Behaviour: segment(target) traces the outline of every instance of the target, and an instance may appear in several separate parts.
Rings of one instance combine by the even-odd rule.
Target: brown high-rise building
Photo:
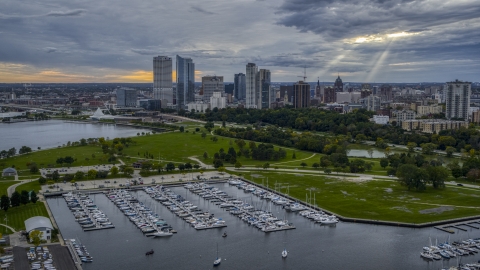
[[[389,101],[393,100],[392,86],[388,85],[382,85],[380,89],[380,93],[379,96],[381,97],[382,101]]]
[[[372,93],[372,91],[367,89],[362,89],[361,92],[361,97],[359,98],[365,98],[371,95]]]
[[[334,88],[330,87],[326,87],[324,88],[323,103],[332,103],[336,102],[336,93]]]
[[[310,86],[309,84],[302,81],[300,81],[295,84],[294,85],[294,99],[293,103],[295,108],[302,108],[309,107],[310,105]]]

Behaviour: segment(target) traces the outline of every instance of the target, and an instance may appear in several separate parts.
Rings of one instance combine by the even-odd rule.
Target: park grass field
[[[56,163],[57,158],[61,157],[70,156],[77,160],[70,166],[89,166],[109,163],[106,161],[101,159],[103,155],[102,150],[99,146],[92,146],[77,146],[65,147],[36,151],[28,154],[20,155],[2,160],[8,168],[15,164],[16,170],[23,170],[28,168],[27,163],[35,162],[39,168],[46,168],[50,164],[56,167],[66,167],[66,164],[61,165]],[[19,175],[28,175],[30,172],[23,172]],[[92,153],[96,157],[92,158]]]
[[[312,198],[307,200],[313,204],[313,194],[315,194],[316,204],[320,207],[346,217],[389,221],[413,223],[422,223],[471,216],[480,215],[480,191],[462,187],[449,186],[444,189],[434,189],[430,186],[424,192],[410,191],[393,180],[382,180],[359,182],[324,176],[305,175],[301,173],[269,172],[256,171],[249,173],[242,172],[243,176],[257,183],[266,185],[266,179],[269,178],[269,188],[275,188],[275,182],[279,192],[286,193],[288,186],[289,195],[304,201],[312,189]]]
[[[0,196],[4,195],[8,195],[7,192],[8,187],[16,183],[19,183],[15,181],[0,181]]]
[[[238,149],[233,138],[218,137],[218,142],[213,142],[210,138],[213,136],[207,134],[206,138],[201,138],[201,131],[194,134],[191,132],[186,133],[176,132],[170,132],[153,135],[136,137],[134,139],[137,143],[130,146],[122,151],[128,156],[143,158],[144,153],[149,153],[153,155],[155,160],[159,158],[166,161],[185,162],[193,162],[187,157],[196,156],[207,164],[212,164],[214,153],[219,151],[221,147],[227,152],[229,147],[233,146],[237,151]],[[273,163],[291,161],[294,150],[296,155],[296,160],[310,157],[312,153],[291,149],[284,148],[287,152],[286,158],[278,161],[268,161],[269,163]],[[236,159],[243,165],[254,165],[267,163],[267,161],[260,161],[240,157]],[[203,152],[207,152],[210,158],[203,160]],[[274,148],[278,151],[278,146]]]
[[[17,207],[9,208],[7,212],[0,210],[0,217],[2,221],[1,223],[6,224],[14,228],[16,231],[21,230],[25,230],[24,221],[29,218],[36,216],[42,216],[49,217],[44,203],[39,201],[35,204],[29,203],[25,205],[21,205]],[[8,221],[4,221],[5,217],[7,217]]]
[[[38,192],[41,188],[41,186],[38,180],[32,180],[34,181],[27,182],[20,185],[15,188],[15,189],[17,192],[21,192],[23,190],[30,191],[34,190],[38,195]]]

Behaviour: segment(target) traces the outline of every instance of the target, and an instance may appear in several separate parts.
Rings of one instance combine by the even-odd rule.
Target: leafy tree
[[[292,159],[296,159],[296,155],[295,151],[293,151],[292,158]]]
[[[149,161],[146,161],[141,164],[141,169],[143,170],[147,170],[147,171],[152,169],[153,164]]]
[[[86,146],[87,144],[87,143],[86,139],[82,138],[80,141],[80,145],[82,146]]]
[[[239,149],[243,149],[246,145],[246,142],[242,139],[237,139],[235,142],[239,148]]]
[[[6,212],[7,212],[8,208],[9,210],[10,204],[10,198],[6,195],[5,194],[1,196],[0,201],[0,208]]]
[[[318,163],[313,163],[312,166],[314,169],[318,169],[320,166],[320,164]]]
[[[210,133],[211,129],[215,128],[214,127],[214,123],[212,122],[208,122],[204,125],[205,129],[207,129]]]
[[[71,165],[75,160],[74,158],[70,156],[66,156],[65,158],[64,156],[63,162],[69,164],[67,165]],[[94,156],[93,153],[92,155]]]
[[[447,180],[449,175],[449,171],[445,168],[442,166],[429,166],[425,169],[428,175],[428,181],[432,184],[434,188],[441,188],[445,187],[445,183],[444,185],[445,180]]]
[[[41,185],[42,185],[46,184],[47,180],[47,179],[41,176],[38,180],[40,184]]]
[[[209,157],[207,152],[206,151],[203,153],[203,157],[205,160],[209,158],[207,157]]]
[[[194,164],[193,167],[195,169],[199,169],[200,167],[200,165],[198,164]]]
[[[398,177],[400,184],[407,186],[408,190],[412,189],[421,190],[425,190],[428,179],[428,173],[423,169],[411,164],[404,164],[399,166],[397,170],[396,175]]]
[[[188,162],[184,164],[185,169],[187,170],[191,170],[192,168],[192,164],[189,162]]]
[[[215,168],[223,167],[223,161],[220,159],[215,159],[213,165],[214,165],[214,169]]]
[[[59,170],[55,170],[52,174],[52,181],[53,179],[56,183],[60,178],[60,175],[58,171]]]
[[[304,169],[307,165],[307,163],[303,162],[299,165],[302,166]]]
[[[77,171],[75,174],[75,176],[74,176],[76,180],[82,180],[84,177],[85,173],[81,171]]]
[[[32,230],[29,235],[30,241],[35,247],[38,247],[41,243],[42,238],[43,234],[44,233],[38,230]]]
[[[447,157],[452,157],[454,152],[455,152],[455,148],[451,146],[447,146],[445,150],[446,152]]]
[[[15,156],[16,152],[16,148],[13,147],[11,148],[7,151],[7,157],[10,157]]]
[[[114,177],[118,175],[119,171],[119,170],[116,166],[112,166],[112,168],[110,170],[111,175],[114,176]]]
[[[223,174],[226,170],[225,167],[221,166],[216,169],[221,173],[219,174]]]
[[[128,177],[132,176],[134,172],[134,169],[131,167],[125,167],[123,170],[123,174]]]
[[[263,169],[268,169],[270,166],[270,164],[268,163],[264,163],[263,165]]]
[[[437,145],[433,143],[423,143],[425,144],[421,144],[422,149],[422,153],[428,155],[432,155],[434,150],[437,148]]]
[[[26,146],[22,146],[19,151],[19,154],[24,154],[32,152],[32,149],[31,148]]]
[[[30,200],[29,196],[29,192],[25,190],[22,190],[20,196],[20,203],[24,205],[28,204],[28,203]]]
[[[31,173],[35,173],[39,172],[39,169],[36,163],[34,162],[29,165],[29,169]]]
[[[204,140],[206,137],[206,133],[204,132],[202,132],[201,136]]]
[[[101,170],[97,172],[96,176],[97,178],[101,178],[103,179],[107,177],[108,175],[108,171],[102,170]]]
[[[355,140],[359,143],[361,143],[367,140],[367,138],[364,134],[360,133],[356,135]]]
[[[185,169],[185,165],[181,163],[182,164],[180,164],[177,166],[180,171],[186,170]]]
[[[212,136],[211,139],[213,142],[217,142],[218,141],[218,137],[216,136]]]
[[[95,179],[97,176],[97,170],[93,169],[89,169],[91,170],[88,170],[87,175],[88,179]]]
[[[414,142],[408,142],[407,144],[408,152],[413,153],[415,151],[415,147],[417,147],[417,144]]]
[[[38,200],[39,199],[35,191],[33,189],[30,194],[30,201],[35,204]]]
[[[466,176],[469,180],[474,181],[478,180],[479,178],[480,180],[480,170],[475,168],[476,169],[470,169],[470,172],[469,170]]]
[[[184,126],[180,126],[179,130],[181,130],[179,131],[183,133],[185,130]]]
[[[320,159],[320,166],[325,169],[326,168],[330,166],[331,165],[331,161],[330,161],[328,156],[322,156]]]
[[[166,164],[166,170],[167,172],[175,170],[175,164],[171,162],[170,162]]]
[[[331,174],[332,170],[330,168],[326,168],[325,170],[324,168],[324,173],[329,174]]]
[[[64,158],[62,157],[58,158],[57,157],[56,163],[62,165],[63,165],[64,161]]]
[[[381,159],[380,160],[380,166],[384,169],[388,166],[389,162],[387,158],[383,158]]]
[[[20,205],[21,201],[20,200],[20,192],[19,194],[16,190],[12,195],[10,199],[11,205],[12,207],[16,207]]]
[[[242,167],[242,164],[238,161],[236,161],[235,165],[235,169],[236,168],[238,169]]]

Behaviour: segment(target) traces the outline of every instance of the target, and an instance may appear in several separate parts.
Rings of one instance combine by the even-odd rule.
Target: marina
[[[334,225],[339,222],[338,218],[333,215],[329,215],[325,213],[306,206],[298,202],[293,201],[280,195],[266,190],[254,185],[249,184],[241,180],[237,179],[231,179],[227,182],[231,185],[235,186],[239,189],[244,190],[244,192],[251,193],[257,196],[262,199],[267,200],[277,205],[279,205],[286,210],[292,212],[298,212],[302,216],[322,225]]]
[[[223,208],[231,214],[236,216],[242,220],[266,233],[270,232],[295,229],[295,226],[287,220],[280,220],[269,211],[256,208],[252,205],[243,201],[229,197],[224,191],[204,183],[200,183],[196,184],[188,184],[183,187],[207,200],[209,200],[217,205],[221,208]]]
[[[300,215],[300,211],[285,211],[282,205],[271,204],[271,212],[279,217],[284,216],[295,225],[296,230],[286,230],[271,234],[267,234],[240,220],[234,215],[225,215],[224,208],[217,207],[214,202],[192,194],[182,186],[169,186],[170,191],[181,195],[193,204],[228,223],[227,237],[222,237],[226,230],[196,230],[189,224],[165,207],[159,205],[158,201],[142,190],[128,192],[153,210],[157,204],[155,211],[179,233],[172,237],[164,237],[157,241],[146,241],[144,235],[138,233],[138,228],[103,194],[93,194],[89,195],[116,226],[115,230],[103,230],[91,232],[83,232],[74,219],[60,217],[57,222],[63,237],[68,239],[79,238],[90,254],[95,257],[93,263],[83,263],[82,268],[86,270],[155,268],[178,269],[211,269],[216,255],[216,245],[219,244],[219,256],[223,259],[219,267],[230,269],[246,269],[255,264],[257,269],[314,269],[315,266],[322,265],[322,269],[371,269],[373,260],[377,268],[390,269],[439,269],[457,266],[457,258],[460,264],[473,263],[480,259],[480,252],[447,260],[427,260],[419,259],[419,253],[423,246],[427,246],[428,238],[445,240],[448,235],[444,232],[431,227],[422,229],[340,222],[335,227],[321,226]],[[238,200],[246,201],[253,205],[265,204],[265,199],[243,192],[238,188],[227,183],[210,183],[208,184],[233,196],[238,192]],[[54,216],[65,216],[71,212],[62,197],[48,197],[47,202]],[[479,237],[480,233],[477,229],[467,227],[467,232],[451,228],[456,233],[451,236],[452,242]],[[289,256],[283,260],[281,254],[286,247]],[[145,256],[145,251],[155,250],[152,256]],[[317,201],[322,198],[317,195]]]
[[[125,190],[113,190],[106,194],[109,199],[130,219],[145,236],[149,236],[160,237],[173,235],[176,231],[155,213],[143,203],[138,201],[136,197],[135,197]]]
[[[84,231],[88,231],[106,229],[115,228],[113,224],[109,220],[107,216],[101,211],[98,208],[94,202],[88,196],[84,194],[79,194],[67,193],[62,195],[67,203],[67,205],[74,215],[75,219]]]
[[[218,228],[222,228],[227,226],[226,222],[220,218],[215,218],[211,213],[202,211],[197,206],[186,200],[181,196],[173,192],[168,188],[161,186],[156,186],[154,187],[145,187],[144,190],[151,197],[165,206],[171,211],[184,220],[197,230],[204,230]]]
[[[480,220],[472,220],[468,221],[465,221],[461,222],[451,223],[433,227],[439,230],[453,234],[456,232],[452,229],[455,229],[464,231],[468,231],[468,228],[480,229]]]

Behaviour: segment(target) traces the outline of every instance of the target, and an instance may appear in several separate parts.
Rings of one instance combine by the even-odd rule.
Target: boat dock
[[[138,200],[125,190],[120,190],[109,193],[107,197],[134,223],[146,236],[155,236],[160,233],[162,233],[162,229],[157,224],[157,222],[167,225],[164,220],[159,218],[158,214],[154,213],[150,209],[146,208],[143,204],[138,202]],[[166,229],[167,227],[163,228]]]
[[[93,204],[93,201],[88,198],[89,197],[85,195],[73,194],[69,193],[62,196],[67,201],[67,205],[75,216],[76,220],[81,226],[84,231],[92,231],[96,230],[111,229],[116,227],[111,223],[103,212],[99,210],[97,206]]]
[[[252,206],[246,203],[234,199],[226,193],[218,188],[214,188],[205,184],[188,184],[183,187],[207,200],[211,201],[221,208],[225,208],[230,214],[235,215],[251,225],[255,225],[259,229],[266,233],[271,232],[285,230],[295,229],[295,226],[285,221],[281,221],[268,212],[256,209]]]
[[[435,226],[433,227],[439,230],[453,234],[456,232],[452,229],[457,229],[463,231],[468,231],[469,228],[478,229],[480,229],[480,220],[470,220],[472,221],[467,221],[452,223],[439,226]],[[464,227],[469,227],[467,228]]]
[[[144,191],[155,200],[160,201],[164,205],[171,211],[184,220],[189,223],[197,230],[202,230],[227,227],[227,224],[221,219],[214,218],[210,213],[205,213],[196,206],[184,200],[181,196],[176,194],[168,189],[161,186],[157,186],[156,188],[145,188]]]

